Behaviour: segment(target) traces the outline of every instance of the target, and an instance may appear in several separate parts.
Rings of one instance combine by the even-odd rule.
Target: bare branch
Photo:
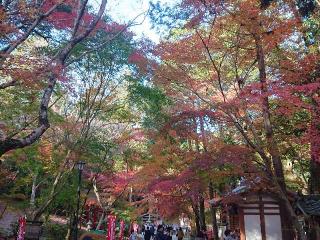
[[[80,4],[77,16],[74,22],[74,26],[72,36],[73,39],[76,35],[77,31],[78,31],[81,19],[82,18],[85,11],[86,6],[88,2],[88,0],[85,0]]]
[[[101,19],[104,12],[106,6],[107,0],[102,0],[100,6],[98,13],[94,20],[89,24],[87,28],[83,33],[78,35],[79,36],[75,35],[72,38],[73,41],[72,41],[74,45],[78,43],[88,36],[96,26],[97,24],[100,20]]]
[[[205,42],[204,39],[198,31],[196,29],[196,32],[199,37],[200,38],[203,45],[209,57],[211,63],[213,67],[217,74],[218,78],[219,88],[224,100],[224,102],[226,102],[226,98],[222,85],[221,73],[220,69],[221,65],[219,68],[216,64],[210,52],[209,48]],[[222,62],[221,63],[222,65]]]
[[[106,39],[99,44],[94,47],[91,48],[81,54],[77,57],[66,63],[66,66],[68,66],[73,63],[81,59],[85,56],[93,52],[97,51],[102,48],[106,45],[110,43],[118,37],[129,28],[134,26],[141,25],[145,19],[147,15],[146,12],[145,12],[138,15],[134,18],[124,27],[117,33],[113,36],[109,38]],[[145,16],[142,22],[138,23],[135,23],[135,20],[143,14],[145,14]]]

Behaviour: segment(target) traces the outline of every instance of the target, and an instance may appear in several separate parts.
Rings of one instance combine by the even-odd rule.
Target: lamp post
[[[77,240],[78,238],[78,228],[79,214],[80,202],[80,198],[81,180],[82,173],[85,163],[86,162],[79,161],[76,165],[79,173],[78,178],[78,193],[77,206],[75,218],[74,225],[74,240]]]

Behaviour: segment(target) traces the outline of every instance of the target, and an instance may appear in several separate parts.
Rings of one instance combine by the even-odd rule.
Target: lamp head
[[[86,163],[82,161],[78,161],[76,165],[77,165],[78,170],[82,171],[84,167],[84,166]]]

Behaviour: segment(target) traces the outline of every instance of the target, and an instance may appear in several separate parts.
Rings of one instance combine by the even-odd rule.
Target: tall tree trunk
[[[218,239],[218,228],[216,214],[216,209],[211,203],[210,208],[212,221],[213,231],[213,237],[215,240]],[[212,182],[210,182],[209,185],[209,197],[211,201],[214,197],[214,191]]]
[[[94,178],[93,181],[93,189],[98,202],[100,207],[101,207],[102,209],[103,205],[101,201],[101,198],[99,192],[98,186],[97,185],[96,178]]]
[[[191,202],[191,203],[195,219],[196,231],[196,235],[198,236],[201,231],[200,219],[199,212],[199,207],[197,202],[193,203],[192,199]]]
[[[309,190],[311,194],[319,194],[320,192],[320,107],[314,97],[319,97],[319,93],[318,96],[314,96],[312,99],[312,103],[313,107],[311,123],[311,131],[312,136],[310,136],[311,152],[310,174]]]
[[[274,138],[273,127],[271,123],[271,118],[268,94],[269,94],[268,89],[266,74],[266,69],[262,44],[262,40],[258,34],[255,34],[256,51],[258,63],[259,73],[259,79],[261,86],[261,90],[263,95],[262,100],[262,108],[264,127],[267,143],[268,149],[271,156],[276,178],[280,186],[285,193],[286,187],[284,178],[283,167],[281,160],[279,151],[278,146]]]
[[[284,238],[286,240],[294,239],[294,235],[295,235],[292,230],[292,226],[296,229],[297,233],[297,240],[306,240],[306,236],[303,228],[299,221],[297,216],[289,200],[288,199],[287,195],[280,191],[280,194],[279,194],[281,202],[280,203],[280,207],[283,207],[284,211],[286,211],[286,213],[284,217],[285,219],[281,218],[282,222],[286,228],[284,232],[285,235]]]
[[[309,188],[309,193],[312,194],[319,194],[320,192],[320,163],[318,162],[312,157],[311,159],[310,166],[310,171]]]
[[[33,215],[32,220],[34,221],[38,220],[55,198],[58,193],[57,190],[57,188],[59,184],[62,177],[62,172],[59,172],[56,177],[51,190],[46,200],[39,208],[34,211],[32,215]]]
[[[71,150],[68,150],[68,151],[65,158],[63,163],[60,167],[59,171],[56,176],[50,192],[44,203],[37,209],[32,213],[32,220],[34,221],[38,220],[55,198],[58,193],[57,189],[59,185],[64,173],[64,169],[66,165],[69,160],[69,157],[71,153]]]
[[[197,203],[195,209],[196,210],[199,223],[199,227],[197,229],[197,234],[199,234],[201,230],[202,231],[206,231],[205,212],[204,199],[202,194],[199,189],[199,195],[197,201]],[[206,146],[204,132],[204,128],[203,119],[201,116],[199,119],[200,123],[201,133],[202,146],[204,151],[206,151]],[[201,153],[200,143],[201,143],[197,137],[195,140],[196,149],[198,153]],[[194,128],[195,134],[197,131],[197,126],[198,128],[197,119],[195,118],[193,118],[194,124]]]
[[[65,238],[65,240],[68,240],[72,238],[73,232],[73,223],[74,215],[74,211],[70,211],[68,215],[69,215],[68,218],[69,219],[68,222],[68,227],[67,232]]]
[[[71,239],[71,235],[72,233],[71,228],[68,228],[67,231],[67,233],[65,237],[65,240],[67,240]]]
[[[311,131],[312,136],[310,137],[311,141],[311,155],[310,170],[309,189],[310,194],[320,194],[320,107],[317,102],[313,97],[312,99],[313,109],[311,123]],[[312,240],[320,239],[320,231],[319,222],[317,218],[310,219],[311,230],[309,238]]]
[[[200,236],[199,235],[201,231],[200,221],[198,215],[195,214],[195,218],[196,230],[196,236]]]
[[[95,230],[99,230],[101,226],[102,225],[105,218],[105,212],[103,212],[100,218]]]
[[[32,189],[30,199],[30,206],[31,210],[34,210],[35,208],[35,200],[37,185],[37,178],[38,174],[36,173],[34,173],[32,177]]]
[[[199,199],[199,208],[200,226],[202,231],[206,231],[207,227],[206,228],[205,213],[204,199],[202,195],[203,194],[200,194]]]
[[[275,175],[272,180],[278,183],[276,184],[279,188],[279,193],[281,200],[281,204],[286,208],[287,221],[283,222],[286,231],[287,229],[289,230],[285,233],[287,238],[291,237],[295,234],[289,229],[292,224],[296,229],[298,236],[298,240],[305,240],[305,235],[302,226],[301,226],[288,198],[286,192],[286,187],[282,163],[278,146],[274,137],[273,128],[271,123],[270,108],[269,104],[267,78],[266,73],[265,58],[261,38],[259,34],[253,33],[256,46],[256,52],[258,64],[259,74],[259,79],[261,86],[261,90],[263,95],[262,100],[262,108],[264,127],[267,142],[268,146],[268,150],[271,156]]]
[[[316,218],[318,217],[311,217],[309,221],[311,226],[311,228],[309,232],[308,240],[319,240],[320,238],[320,229],[319,222]]]

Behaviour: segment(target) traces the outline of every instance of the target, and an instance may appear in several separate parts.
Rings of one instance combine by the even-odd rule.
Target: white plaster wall
[[[246,240],[262,240],[261,231],[260,215],[244,215],[244,220],[245,230]],[[267,240],[269,240],[268,238]]]
[[[266,236],[266,240],[282,240],[281,223],[280,216],[278,215],[265,215]]]

